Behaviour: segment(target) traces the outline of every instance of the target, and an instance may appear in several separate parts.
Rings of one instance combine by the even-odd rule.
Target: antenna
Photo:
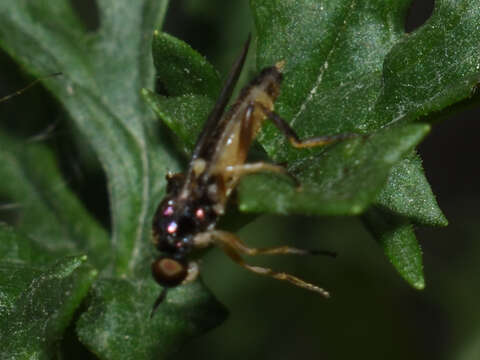
[[[40,82],[53,77],[62,75],[61,71],[56,73],[53,73],[49,75],[44,76],[33,81],[23,88],[12,93],[1,98],[0,99],[0,103],[6,101],[23,93]]]

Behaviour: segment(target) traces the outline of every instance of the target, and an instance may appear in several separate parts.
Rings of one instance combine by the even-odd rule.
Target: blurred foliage
[[[256,39],[240,81],[243,85],[258,69],[287,58],[286,77],[277,109],[286,119],[293,119],[301,137],[347,131],[375,134],[312,152],[291,151],[274,127],[267,125],[260,139],[269,156],[277,161],[290,160],[289,169],[307,185],[303,196],[291,192],[291,184],[282,178],[262,174],[246,179],[238,193],[241,210],[291,215],[261,217],[242,230],[240,236],[259,246],[286,244],[310,248],[326,247],[340,252],[338,260],[294,258],[260,259],[260,263],[300,275],[332,291],[334,298],[327,302],[310,293],[241,272],[216,251],[206,256],[202,272],[214,294],[233,311],[228,322],[175,354],[175,358],[236,358],[289,359],[293,357],[396,359],[474,359],[478,358],[480,322],[471,312],[478,298],[477,272],[478,246],[466,247],[480,237],[472,203],[458,201],[447,213],[451,228],[421,232],[420,238],[436,237],[431,246],[424,242],[428,288],[419,294],[397,277],[358,220],[351,218],[315,218],[295,216],[291,213],[340,215],[357,214],[373,204],[363,219],[401,275],[414,287],[423,288],[422,252],[415,238],[414,224],[444,227],[446,223],[423,172],[421,160],[412,150],[428,130],[429,125],[405,123],[420,118],[431,122],[449,113],[452,102],[464,108],[477,100],[472,89],[478,81],[478,4],[474,1],[438,1],[431,20],[407,37],[402,29],[409,1],[336,2],[251,0],[250,9],[246,1],[190,0],[172,2],[163,29],[187,43],[159,32],[153,45],[159,86],[166,97],[143,89],[143,94],[175,136],[155,121],[140,95],[140,88],[154,89],[149,40],[154,27],[160,29],[167,2],[149,1],[130,2],[101,0],[91,9],[80,1],[70,10],[68,2],[20,1],[0,5],[0,45],[35,77],[62,70],[63,76],[44,83],[65,110],[57,112],[49,95],[37,89],[0,106],[3,130],[0,144],[2,217],[16,226],[0,228],[0,304],[2,356],[50,358],[67,356],[76,339],[99,358],[159,358],[179,348],[185,341],[216,326],[226,314],[201,281],[174,290],[152,322],[147,317],[159,289],[147,273],[152,254],[149,238],[150,216],[163,191],[165,171],[179,169],[185,161],[176,150],[190,151],[224,77],[250,29]],[[74,334],[57,345],[74,318]],[[11,92],[29,80],[22,77],[9,86]],[[59,122],[52,134],[42,129]],[[397,126],[376,130],[393,121]],[[13,63],[1,59],[7,70]]]

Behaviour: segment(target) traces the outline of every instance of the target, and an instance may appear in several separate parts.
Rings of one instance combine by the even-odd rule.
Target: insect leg
[[[244,164],[239,165],[229,166],[225,167],[225,172],[231,174],[233,179],[234,177],[238,182],[243,176],[251,174],[255,174],[259,172],[272,172],[288,176],[295,184],[298,188],[300,185],[298,179],[287,171],[283,166],[279,165],[272,164],[261,161],[257,162]]]
[[[296,178],[289,174],[287,170],[282,166],[264,162],[257,162],[253,163],[250,163],[228,166],[224,170],[225,173],[229,174],[230,178],[233,179],[234,183],[238,182],[243,176],[259,172],[272,172],[281,174],[291,177],[296,184],[298,183]],[[241,131],[240,131],[238,151],[245,153],[241,156],[245,158],[251,143],[253,136],[253,114],[255,110],[255,103],[253,102],[246,107],[245,114],[242,120]]]
[[[273,172],[289,176],[298,185],[298,180],[290,174],[289,174],[287,170],[282,166],[264,162],[257,162],[255,163],[249,163],[230,166],[226,167],[224,171],[237,181],[243,176],[259,172]],[[250,102],[246,109],[244,117],[242,120],[242,125],[239,138],[239,151],[245,152],[245,157],[253,137],[254,137],[253,131],[254,121],[253,114],[256,106],[255,102]]]
[[[241,261],[237,261],[237,263],[246,269],[257,274],[268,276],[278,280],[286,281],[296,286],[318,293],[327,298],[331,296],[326,290],[287,273],[280,272],[276,272],[269,268],[254,266],[247,264],[242,260]]]
[[[199,247],[204,247],[220,241],[228,242],[229,246],[239,253],[252,256],[259,255],[276,255],[280,254],[309,255],[325,255],[333,257],[337,257],[337,254],[331,251],[325,250],[311,250],[301,249],[289,246],[280,246],[268,248],[261,248],[263,249],[249,247],[237,236],[229,232],[220,230],[212,230],[199,234],[195,239],[195,244],[203,244]],[[221,246],[224,243],[220,243]]]
[[[187,273],[188,271],[186,278],[183,280],[182,285],[187,284],[194,281],[198,277],[199,273],[199,268],[198,263],[194,261],[190,261],[188,264],[188,268]]]
[[[311,254],[306,250],[298,249],[285,246],[267,249],[255,249],[249,248],[237,237],[233,234],[225,231],[214,230],[197,235],[194,241],[196,246],[201,247],[210,245],[214,243],[220,246],[225,253],[234,261],[241,266],[250,271],[258,274],[271,277],[275,279],[289,282],[294,285],[300,287],[316,292],[328,298],[330,294],[325,290],[317,286],[307,282],[299,278],[289,274],[281,272],[276,272],[271,269],[263,267],[248,265],[243,259],[240,254],[241,253],[252,255],[265,254]]]
[[[287,138],[293,147],[298,148],[308,148],[326,145],[342,140],[356,137],[359,135],[352,133],[344,133],[335,135],[314,137],[302,140],[298,136],[295,132],[286,121],[274,112],[269,110],[261,104],[257,103],[260,108],[265,114],[274,124]]]
[[[296,177],[289,173],[283,166],[264,162],[257,162],[253,163],[249,163],[231,166],[226,167],[224,172],[230,174],[233,179],[235,179],[235,183],[239,181],[243,176],[260,172],[272,172],[288,176],[295,184],[298,188],[301,185]]]
[[[205,247],[217,242],[220,246],[224,242],[228,242],[229,246],[239,253],[240,253],[252,256],[259,255],[292,254],[299,255],[324,255],[334,257],[336,257],[336,253],[331,251],[323,250],[310,250],[297,248],[288,246],[284,246],[265,248],[250,248],[238,237],[232,233],[220,230],[214,230],[198,234],[194,241],[196,246]],[[218,241],[224,241],[221,243]]]
[[[233,177],[237,177],[240,178],[246,175],[255,173],[260,172],[273,172],[282,174],[290,176],[287,171],[283,166],[273,164],[264,162],[257,162],[253,163],[249,163],[231,166],[226,167],[224,171]]]

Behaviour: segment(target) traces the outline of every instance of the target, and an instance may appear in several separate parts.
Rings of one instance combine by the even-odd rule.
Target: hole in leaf
[[[99,12],[97,5],[96,0],[70,0],[71,5],[73,9],[76,13],[81,22],[83,23],[87,31],[93,32],[99,29],[100,25],[100,21]]]
[[[409,9],[407,13],[405,25],[405,32],[409,33],[415,30],[424,24],[431,16],[433,12],[434,8],[434,0],[414,0]]]

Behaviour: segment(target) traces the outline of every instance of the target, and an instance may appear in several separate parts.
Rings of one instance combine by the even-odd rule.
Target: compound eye
[[[171,258],[167,257],[158,257],[152,264],[152,274],[154,278],[157,283],[163,286],[169,287],[173,287],[179,285],[186,277],[188,273],[187,264]]]
[[[197,220],[202,221],[204,220],[206,216],[205,211],[203,208],[200,207],[195,210],[195,216]]]

